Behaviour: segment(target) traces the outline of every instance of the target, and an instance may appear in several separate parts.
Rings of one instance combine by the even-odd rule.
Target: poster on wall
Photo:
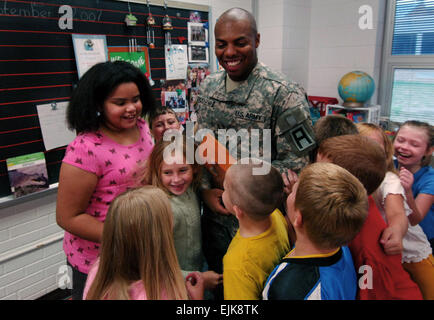
[[[187,75],[188,58],[187,53],[187,45],[165,45],[165,50],[166,80],[186,79]]]
[[[47,104],[37,105],[37,111],[44,144],[46,151],[67,145],[76,137],[75,131],[69,130],[66,121],[66,112],[69,101],[63,101],[61,102],[55,102]]]
[[[9,158],[6,161],[10,185],[13,196],[16,198],[32,193],[48,189],[49,187],[48,176],[44,152],[35,153]]]
[[[74,51],[76,61],[78,76],[79,78],[88,70],[94,65],[98,63],[108,61],[108,55],[107,44],[105,35],[94,35],[76,34],[72,34],[72,38]]]
[[[109,61],[125,61],[130,63],[142,70],[145,75],[149,81],[151,86],[153,86],[154,82],[151,77],[151,70],[150,65],[149,52],[147,47],[137,47],[137,51],[131,51],[129,47],[121,46],[108,46]]]

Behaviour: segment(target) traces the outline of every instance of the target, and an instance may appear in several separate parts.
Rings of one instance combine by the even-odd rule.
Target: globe
[[[357,107],[361,106],[372,97],[375,89],[375,83],[372,77],[366,73],[362,71],[353,71],[344,75],[340,80],[338,86],[338,91],[340,96],[344,102],[344,106]]]

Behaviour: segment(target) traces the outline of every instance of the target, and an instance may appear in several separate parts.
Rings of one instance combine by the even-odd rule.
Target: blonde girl
[[[408,221],[404,208],[405,196],[395,192],[390,192],[387,194],[382,194],[382,190],[388,185],[394,182],[396,183],[398,192],[402,189],[399,182],[399,178],[393,162],[393,146],[391,141],[380,127],[371,123],[359,123],[355,125],[361,135],[366,136],[376,141],[382,147],[386,154],[387,168],[386,176],[382,184],[379,188],[373,195],[375,202],[388,226],[383,232],[380,241],[382,243],[385,253],[389,255],[401,254],[403,249],[403,238],[407,232],[408,226]]]
[[[388,165],[388,171],[382,183],[373,196],[380,211],[388,226],[383,232],[380,242],[383,244],[384,249],[387,254],[402,254],[402,260],[404,268],[418,285],[425,299],[432,297],[432,293],[434,282],[434,267],[430,263],[432,257],[430,245],[426,236],[419,225],[411,225],[409,222],[412,212],[407,202],[407,197],[398,175],[398,171],[394,168],[393,157],[394,150],[392,142],[380,127],[374,124],[368,123],[356,124],[360,134],[368,137],[378,142],[385,151]]]
[[[173,225],[171,208],[167,196],[160,189],[150,186],[146,186],[141,188],[131,189],[117,197],[110,206],[104,226],[100,256],[89,272],[84,292],[84,298],[88,300],[137,300],[184,299],[188,298],[186,286],[180,270],[174,247],[172,232]],[[193,286],[188,281],[187,288],[192,291],[192,296],[196,297]]]
[[[434,169],[430,166],[433,150],[434,152],[434,131],[433,126],[423,122],[411,120],[404,123],[398,131],[394,140],[394,149],[399,169],[399,174],[401,182],[405,190],[410,208],[413,210],[413,214],[409,217],[412,225],[419,223],[433,246],[434,234]]]
[[[204,266],[204,260],[202,248],[201,218],[199,200],[196,193],[196,189],[200,181],[200,166],[196,163],[187,163],[186,148],[186,136],[178,132],[177,137],[178,141],[183,141],[176,153],[173,147],[175,142],[161,140],[157,142],[147,162],[146,174],[144,180],[148,183],[162,189],[169,197],[171,204],[173,213],[174,225],[173,231],[175,243],[175,247],[180,265],[183,272],[184,276],[192,271],[202,271]],[[214,289],[218,284],[222,283],[222,275],[212,271],[206,271],[201,273],[204,283],[206,289]],[[173,153],[165,153],[165,150],[173,150]]]

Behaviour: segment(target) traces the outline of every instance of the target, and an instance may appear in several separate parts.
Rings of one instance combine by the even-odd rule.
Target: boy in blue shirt
[[[294,228],[296,235],[295,247],[283,258],[281,262],[273,271],[268,278],[263,291],[263,299],[284,300],[302,299],[317,300],[355,300],[357,291],[357,278],[352,258],[349,250],[345,245],[351,241],[361,229],[368,214],[368,197],[365,189],[359,180],[346,170],[331,163],[315,163],[305,168],[301,173],[299,180],[294,186],[291,193],[287,199],[287,220]]]

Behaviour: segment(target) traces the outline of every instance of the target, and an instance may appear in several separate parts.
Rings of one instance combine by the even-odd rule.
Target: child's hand
[[[186,287],[188,295],[190,300],[203,300],[204,298],[204,281],[202,277],[200,272],[193,272],[189,274],[188,274],[186,278]]]
[[[412,173],[410,171],[403,167],[401,167],[400,170],[399,175],[401,183],[406,193],[407,193],[410,191],[414,181],[414,177]]]
[[[284,192],[288,195],[290,194],[294,185],[298,180],[298,175],[294,172],[292,170],[288,169],[287,172],[282,173],[282,177],[284,184]]]
[[[204,285],[205,289],[213,290],[215,287],[223,282],[223,275],[221,274],[219,274],[213,271],[206,271],[201,274],[204,280]]]
[[[402,236],[400,236],[399,232],[390,227],[389,227],[385,229],[384,229],[381,236],[380,241],[386,254],[391,255],[402,254],[403,247],[402,242]]]

